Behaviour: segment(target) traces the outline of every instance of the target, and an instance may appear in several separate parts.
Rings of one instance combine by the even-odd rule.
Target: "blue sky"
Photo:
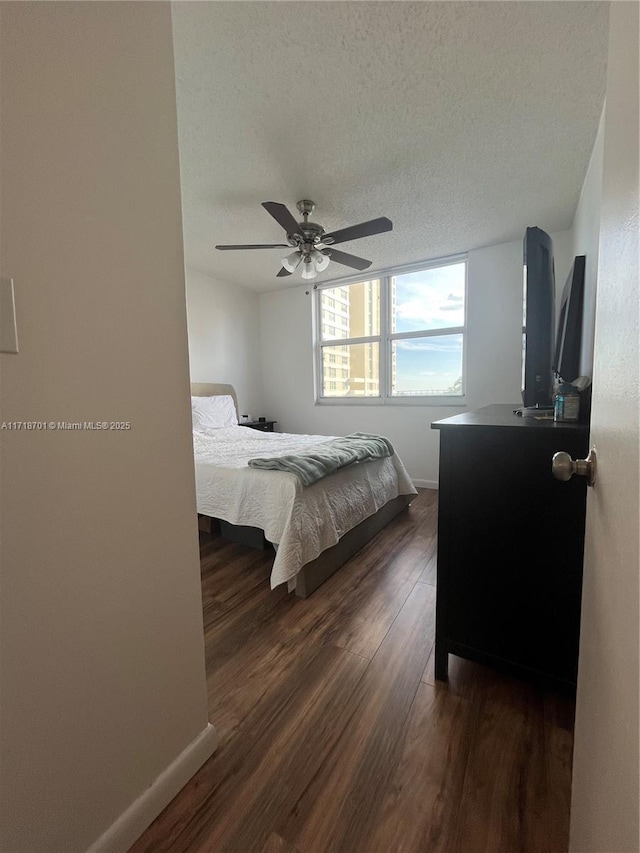
[[[442,329],[464,325],[465,264],[456,264],[396,277],[396,332]],[[443,391],[452,386],[462,373],[462,335],[438,336],[396,341],[396,392],[419,390],[428,391]]]

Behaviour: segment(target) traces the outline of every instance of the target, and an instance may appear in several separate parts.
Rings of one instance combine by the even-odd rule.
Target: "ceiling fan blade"
[[[215,248],[219,250],[258,249],[281,248],[290,248],[289,244],[241,244],[237,245],[216,245]]]
[[[262,205],[267,211],[285,230],[287,234],[296,234],[304,240],[304,235],[298,223],[292,214],[284,204],[271,201],[262,202]]]
[[[322,244],[330,245],[382,233],[393,229],[393,223],[387,217],[382,217],[372,220],[322,235],[321,240]]]
[[[330,248],[330,250],[326,253],[330,255],[332,261],[360,270],[364,270],[371,266],[372,262],[362,258]]]
[[[292,273],[285,268],[283,266],[277,274],[277,277],[283,277],[292,275]]]

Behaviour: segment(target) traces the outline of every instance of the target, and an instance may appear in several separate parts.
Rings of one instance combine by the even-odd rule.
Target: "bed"
[[[224,529],[241,531],[243,536],[258,532],[260,543],[263,536],[276,548],[270,580],[271,589],[284,583],[301,598],[305,598],[406,507],[417,493],[398,455],[348,466],[308,486],[304,486],[294,474],[283,471],[259,470],[248,466],[248,458],[271,457],[295,452],[330,440],[332,436],[262,432],[234,424],[215,429],[203,428],[194,420],[193,435],[198,515],[220,520]],[[191,387],[193,397],[231,396],[237,417],[237,399],[232,385],[194,382]]]

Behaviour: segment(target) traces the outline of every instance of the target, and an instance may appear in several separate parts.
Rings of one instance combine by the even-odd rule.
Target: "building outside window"
[[[461,398],[464,394],[464,354],[467,264],[466,257],[457,257],[410,268],[390,270],[374,279],[352,281],[320,287],[315,291],[318,337],[316,344],[317,370],[316,400],[343,398],[386,402],[419,401],[437,403],[438,398]],[[332,367],[339,359],[343,367],[338,372]]]

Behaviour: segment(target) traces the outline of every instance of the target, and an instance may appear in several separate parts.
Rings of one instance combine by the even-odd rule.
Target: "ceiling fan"
[[[320,225],[307,221],[316,206],[313,201],[305,199],[298,202],[296,206],[303,218],[303,222],[297,222],[292,214],[284,204],[272,201],[262,202],[262,206],[285,229],[287,244],[263,244],[215,245],[216,250],[225,250],[285,248],[291,248],[295,250],[282,259],[282,267],[276,277],[289,276],[302,264],[302,279],[312,279],[327,268],[331,261],[359,270],[367,269],[373,262],[332,248],[336,244],[392,230],[393,224],[388,218],[382,217],[332,232],[326,232]]]

